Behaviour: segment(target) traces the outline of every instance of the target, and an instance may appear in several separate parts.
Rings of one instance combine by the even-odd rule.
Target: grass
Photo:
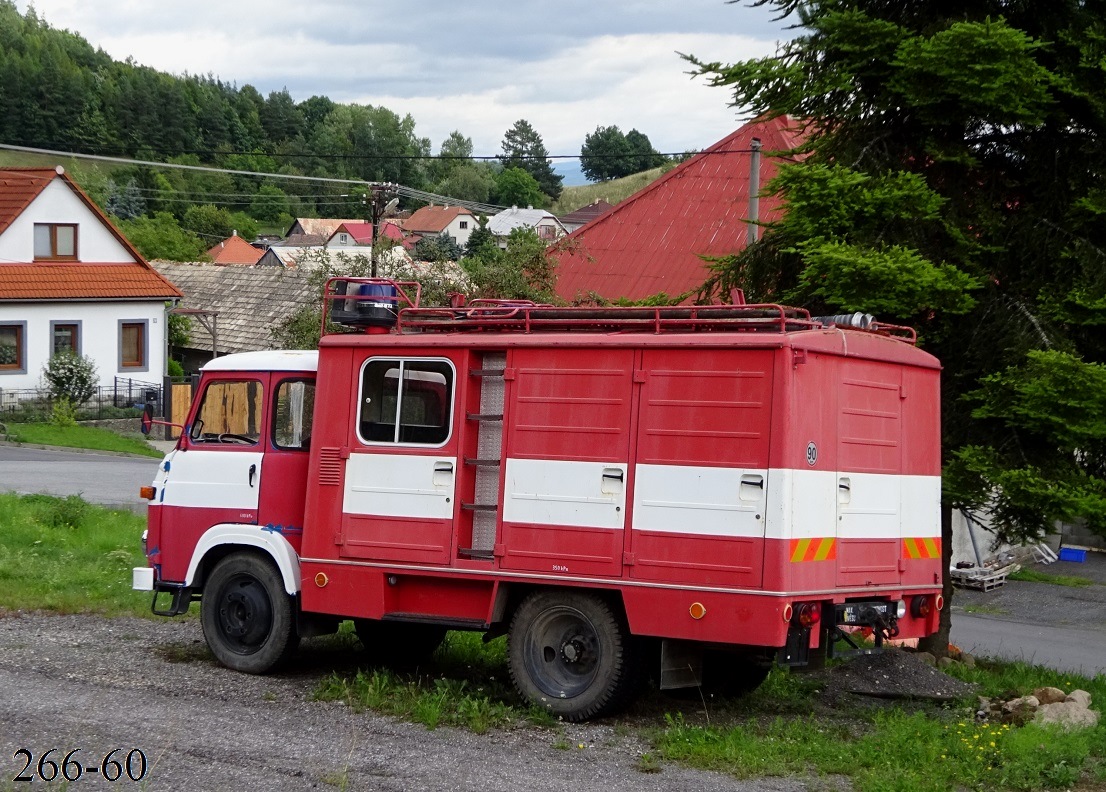
[[[963,605],[963,611],[967,613],[976,614],[1003,615],[1007,613],[1004,609],[988,605]]]
[[[1094,585],[1092,580],[1078,576],[1051,574],[1028,568],[1023,568],[1008,575],[1009,580],[1028,582],[1037,582],[1070,587],[1084,587]]]
[[[847,703],[833,711],[820,711],[813,701],[808,678],[774,671],[765,686],[752,695],[750,710],[731,724],[711,726],[690,724],[681,713],[667,716],[665,729],[655,739],[659,757],[744,778],[794,775],[845,776],[859,792],[924,792],[954,789],[1005,790],[1067,789],[1082,781],[1095,783],[1106,780],[1106,725],[1071,733],[1030,724],[1021,728],[974,721],[975,700],[952,707],[908,703],[850,707]],[[1106,701],[1106,675],[1092,680],[1019,663],[981,662],[974,668],[954,664],[948,673],[977,684],[983,695],[1026,693],[1043,686],[1087,689],[1096,703]]]
[[[139,539],[147,521],[131,512],[106,509],[90,505],[76,496],[61,498],[39,495],[0,494],[0,609],[44,610],[60,613],[96,613],[106,615],[146,615],[149,611],[149,595],[131,590],[131,569],[144,563]]]
[[[506,667],[505,639],[501,638],[484,645],[479,634],[452,632],[425,667],[411,672],[399,672],[386,668],[360,670],[349,676],[333,674],[324,679],[315,691],[315,699],[323,701],[344,701],[356,711],[368,709],[424,724],[429,729],[445,726],[463,727],[478,733],[526,724],[552,726],[556,721],[543,710],[525,704],[517,695],[511,685]]]
[[[566,214],[602,199],[613,205],[617,204],[650,184],[666,172],[665,168],[656,168],[625,177],[598,183],[568,187],[564,188],[560,197],[549,209],[555,215]]]
[[[79,425],[67,427],[62,427],[47,423],[8,424],[9,439],[17,442],[102,451],[122,452],[160,458],[164,454],[154,448],[139,436],[121,435],[106,429]]]

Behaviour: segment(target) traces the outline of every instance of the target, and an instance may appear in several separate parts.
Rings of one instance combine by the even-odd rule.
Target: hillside
[[[614,205],[647,186],[666,172],[671,166],[652,169],[625,177],[597,183],[570,187],[565,187],[559,200],[550,207],[550,211],[559,216],[573,211],[602,199]]]

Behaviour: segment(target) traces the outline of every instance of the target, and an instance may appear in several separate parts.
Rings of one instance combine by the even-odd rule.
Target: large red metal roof
[[[662,292],[674,297],[697,288],[709,277],[703,257],[716,257],[736,253],[748,243],[749,183],[752,139],[759,138],[762,148],[760,175],[761,187],[775,175],[781,159],[772,153],[791,150],[803,140],[797,122],[786,116],[751,122],[677,167],[594,221],[572,233],[559,247],[556,291],[560,297],[571,301],[594,293],[611,300],[622,298],[637,300]],[[775,196],[762,196],[759,203],[761,221],[777,219],[780,205]]]

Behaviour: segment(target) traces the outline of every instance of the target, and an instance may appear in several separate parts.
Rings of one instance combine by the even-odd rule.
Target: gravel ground
[[[1087,552],[1086,563],[1056,562],[1047,565],[1027,564],[1027,568],[1047,574],[1075,576],[1090,579],[1095,585],[1080,587],[1059,586],[1054,584],[1008,580],[997,589],[987,592],[966,588],[957,588],[953,597],[954,619],[956,610],[999,616],[1026,623],[1056,626],[1076,626],[1082,628],[1106,631],[1106,553]]]
[[[606,723],[564,726],[562,730],[523,728],[480,735],[446,728],[433,730],[368,713],[353,713],[344,704],[315,702],[310,695],[320,679],[333,670],[344,671],[356,660],[349,651],[305,647],[295,673],[258,677],[227,671],[207,658],[198,622],[10,613],[0,615],[0,755],[8,757],[7,775],[0,775],[0,788],[9,789],[26,760],[15,755],[22,748],[33,754],[32,771],[45,751],[59,749],[51,758],[59,760],[76,748],[85,767],[97,766],[111,749],[142,749],[151,766],[144,783],[122,786],[145,790],[306,789],[495,791],[666,790],[763,790],[783,792],[825,788],[825,780],[759,779],[745,781],[664,764],[659,775],[639,772],[639,756],[649,748],[631,730]],[[115,787],[90,772],[68,787],[73,790]]]

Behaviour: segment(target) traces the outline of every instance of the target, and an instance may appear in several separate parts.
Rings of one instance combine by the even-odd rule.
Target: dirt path
[[[74,748],[85,767],[97,766],[110,750],[122,748],[113,758],[122,760],[132,748],[141,749],[150,764],[144,784],[108,784],[90,770],[69,789],[129,788],[150,790],[305,789],[396,790],[565,790],[762,790],[791,792],[808,788],[802,781],[787,779],[743,781],[664,764],[660,774],[644,774],[636,768],[645,746],[633,732],[602,723],[548,730],[527,728],[481,735],[445,728],[434,730],[365,713],[352,713],[344,704],[313,702],[310,692],[327,672],[347,669],[352,658],[307,647],[299,672],[259,678],[230,672],[206,659],[197,622],[11,614],[0,616],[0,755],[6,758],[0,789],[21,788],[13,782],[26,760],[14,755],[22,748],[34,754],[33,770],[43,752],[55,747],[58,764]]]

